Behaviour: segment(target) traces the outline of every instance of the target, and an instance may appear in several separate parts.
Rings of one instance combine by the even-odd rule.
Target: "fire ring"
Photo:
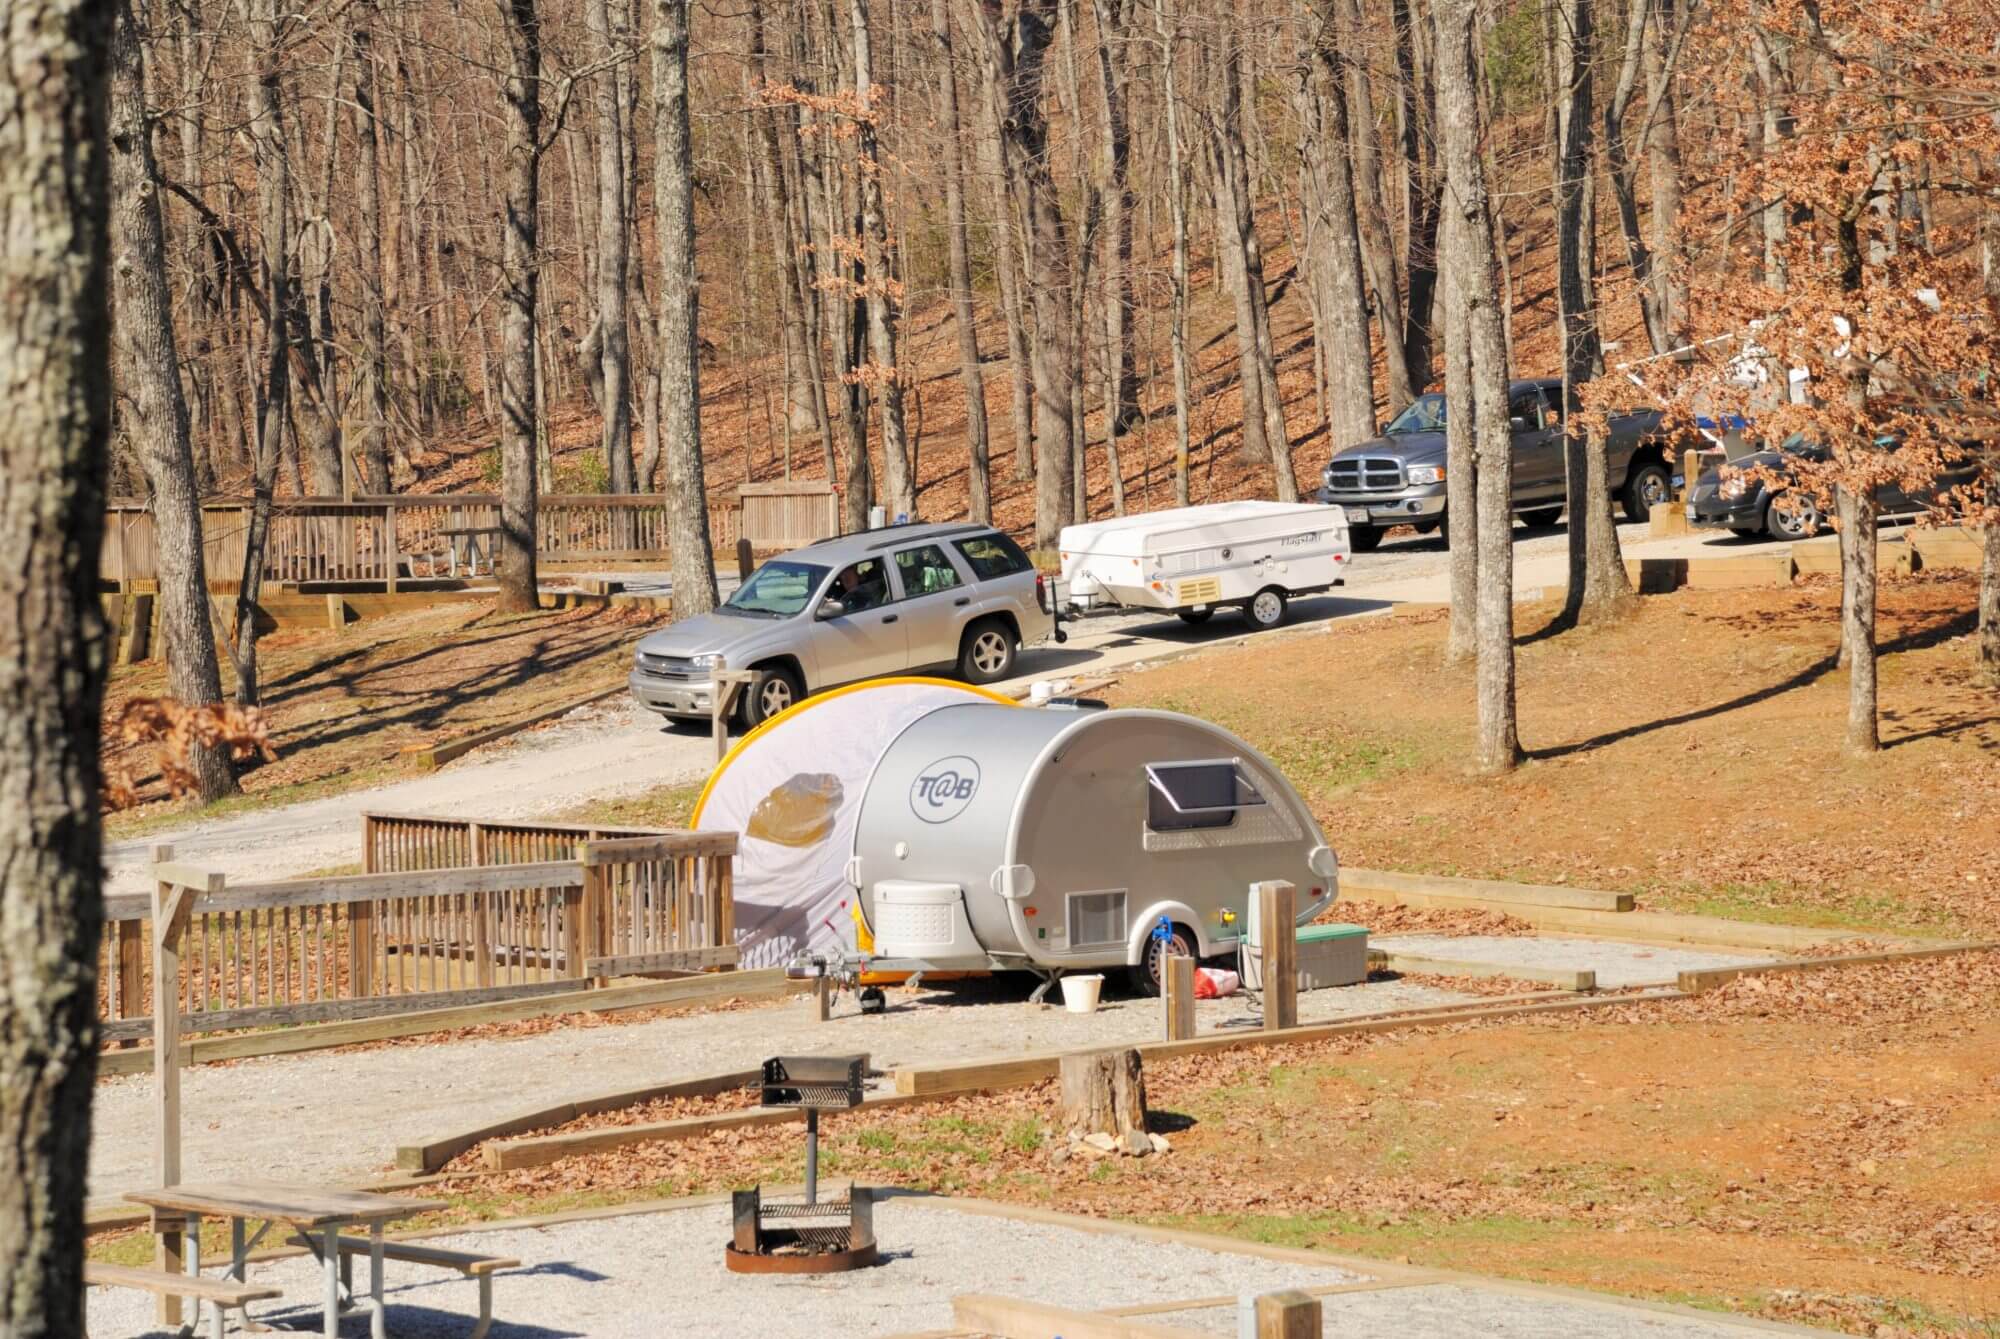
[[[740,1251],[733,1245],[725,1246],[725,1261],[729,1271],[744,1274],[775,1274],[790,1275],[846,1272],[871,1266],[878,1262],[877,1245],[872,1241],[845,1251],[809,1253],[773,1253]]]

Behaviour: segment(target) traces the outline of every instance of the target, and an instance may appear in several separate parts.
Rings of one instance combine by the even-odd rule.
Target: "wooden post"
[[[396,508],[392,502],[383,506],[384,522],[384,554],[386,565],[386,593],[393,595],[398,593],[400,559],[396,529]]]
[[[831,978],[823,973],[814,979],[815,1012],[816,1022],[826,1022],[830,1020],[831,1000]]]
[[[1296,915],[1296,891],[1294,885],[1285,881],[1269,881],[1252,885],[1252,894],[1259,899],[1260,964],[1264,1009],[1264,1028],[1272,1030],[1297,1026]]]
[[[1163,993],[1166,1039],[1170,1041],[1191,1039],[1195,1034],[1195,960],[1189,955],[1171,954],[1165,957],[1163,964],[1165,972]]]
[[[717,763],[721,762],[728,752],[728,720],[737,698],[756,678],[756,672],[748,670],[717,670],[712,672],[712,682],[714,686],[712,712],[712,729]]]
[[[1691,496],[1699,471],[1699,452],[1691,448],[1684,451],[1683,462],[1683,486],[1678,499],[1684,503]]]
[[[346,621],[346,613],[344,597],[338,594],[329,594],[325,597],[328,625],[330,630],[339,631],[343,629]]]
[[[1255,1300],[1255,1339],[1319,1339],[1323,1332],[1322,1304],[1319,1299],[1299,1291],[1292,1290],[1260,1295]]]
[[[147,1006],[144,997],[144,975],[145,951],[142,922],[135,920],[122,920],[115,923],[116,965],[118,989],[119,1016],[125,1018],[139,1017]],[[135,1039],[121,1044],[128,1047],[138,1044]]]
[[[748,581],[754,569],[754,559],[752,545],[747,537],[739,537],[736,542],[736,557],[740,581]]]
[[[121,510],[117,514],[118,588],[121,594],[130,592],[130,579],[128,563],[127,524],[127,513]],[[158,542],[156,537],[156,553],[158,548]]]
[[[154,963],[153,995],[154,1067],[156,1098],[156,1174],[161,1187],[178,1184],[181,1178],[180,1106],[179,940],[193,907],[195,890],[161,880],[155,884],[152,912]],[[156,1263],[163,1272],[184,1272],[184,1247],[181,1218],[162,1219],[155,1215]],[[156,1318],[161,1324],[180,1325],[182,1300],[177,1296],[161,1296],[156,1303]],[[156,867],[173,860],[174,847],[163,845],[151,849]],[[220,884],[219,874],[210,882]]]

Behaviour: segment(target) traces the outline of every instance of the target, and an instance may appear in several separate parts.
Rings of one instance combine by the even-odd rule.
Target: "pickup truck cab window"
[[[1419,397],[1398,414],[1383,431],[1390,436],[1441,431],[1446,427],[1447,409],[1445,397],[1437,393],[1428,393]]]

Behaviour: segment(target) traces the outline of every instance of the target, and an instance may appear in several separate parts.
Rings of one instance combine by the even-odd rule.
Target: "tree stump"
[[[1060,1106],[1057,1125],[1064,1133],[1083,1137],[1101,1133],[1123,1143],[1127,1134],[1137,1134],[1139,1143],[1145,1141],[1147,1109],[1140,1053],[1135,1048],[1063,1056],[1060,1060]]]

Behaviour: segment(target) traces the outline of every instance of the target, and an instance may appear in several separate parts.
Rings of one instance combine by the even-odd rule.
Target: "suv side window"
[[[996,532],[956,541],[954,545],[980,581],[990,580],[1031,570],[1032,564],[1016,543],[1004,534]]]
[[[842,570],[828,589],[827,598],[838,600],[847,614],[854,614],[889,603],[891,598],[886,567],[880,559],[870,558],[856,563]]]
[[[899,551],[894,556],[905,598],[913,598],[949,590],[962,584],[959,575],[942,549],[935,544]]]
[[[1528,430],[1539,430],[1545,423],[1545,403],[1539,390],[1533,390],[1517,395],[1510,401],[1509,416],[1523,420]]]

